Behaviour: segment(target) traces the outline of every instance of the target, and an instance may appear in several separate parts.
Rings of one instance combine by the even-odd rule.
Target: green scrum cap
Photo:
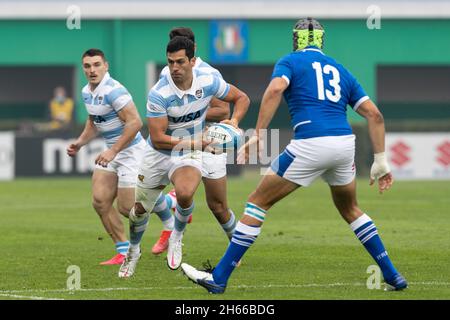
[[[293,32],[293,47],[294,51],[301,50],[308,46],[315,46],[321,49],[323,48],[324,38],[325,32],[321,24],[316,20],[310,17],[298,20],[294,27]]]

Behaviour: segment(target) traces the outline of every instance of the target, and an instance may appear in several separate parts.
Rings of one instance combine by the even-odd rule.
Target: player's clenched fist
[[[73,143],[69,145],[67,149],[67,153],[70,157],[74,157],[79,150],[80,150],[81,146],[80,147],[77,143]]]
[[[112,161],[116,156],[117,154],[118,153],[111,149],[108,149],[104,151],[96,158],[95,163],[104,167],[107,167],[108,163]]]

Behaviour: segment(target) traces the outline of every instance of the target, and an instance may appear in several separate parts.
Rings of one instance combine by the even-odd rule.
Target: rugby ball
[[[241,129],[237,129],[231,125],[220,123],[214,123],[207,129],[206,134],[206,141],[212,141],[210,145],[215,148],[226,150],[238,149],[241,145],[243,140],[243,132]]]

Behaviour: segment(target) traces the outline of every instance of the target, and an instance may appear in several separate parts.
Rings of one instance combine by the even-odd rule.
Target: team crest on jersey
[[[99,104],[102,104],[103,98],[103,96],[99,96],[98,98]]]
[[[142,175],[138,175],[138,178],[142,183],[144,179],[144,176]]]
[[[198,99],[202,98],[203,94],[203,89],[199,89],[195,91],[195,97]]]

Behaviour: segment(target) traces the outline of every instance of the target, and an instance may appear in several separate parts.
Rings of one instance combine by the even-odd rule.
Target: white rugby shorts
[[[203,152],[202,162],[204,171],[202,177],[209,179],[219,179],[226,176],[227,153],[217,154],[213,154],[209,152]]]
[[[355,177],[355,165],[354,161],[355,151],[355,137],[353,134],[342,136],[331,136],[303,139],[292,140],[283,153],[282,153],[271,163],[271,170],[278,175],[290,181],[302,186],[309,186],[316,178],[320,176],[331,186],[340,186],[349,184]]]
[[[116,173],[118,177],[118,188],[134,188],[136,184],[138,169],[141,163],[146,147],[146,143],[143,138],[140,142],[123,150],[117,154],[115,158],[105,167],[97,164],[95,167],[96,170],[104,170],[110,172]]]
[[[174,171],[180,167],[191,166],[197,169],[203,176],[205,172],[202,165],[202,151],[193,151],[181,156],[173,156],[162,153],[154,149],[150,146],[148,146],[145,151],[142,163],[138,171],[138,177],[137,186],[148,189],[152,189],[162,185],[166,185],[170,184],[170,179]]]

